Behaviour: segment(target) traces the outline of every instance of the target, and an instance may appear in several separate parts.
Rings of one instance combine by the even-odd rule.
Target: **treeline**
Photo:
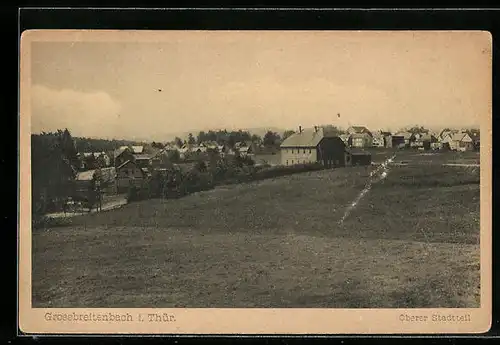
[[[75,137],[74,140],[76,147],[77,152],[112,152],[116,149],[122,146],[137,145],[144,145],[144,143],[127,140],[119,140],[111,139],[113,140],[101,139],[89,138],[79,137]]]
[[[73,182],[76,176],[79,164],[76,147],[69,131],[66,129],[55,132],[36,134],[31,134],[31,164],[32,186],[32,212],[34,218],[57,209],[63,204],[67,196],[73,193]]]
[[[200,144],[204,142],[214,142],[220,145],[225,145],[233,148],[235,144],[239,142],[251,142],[259,145],[270,146],[280,145],[281,137],[277,132],[269,131],[262,137],[256,134],[251,134],[250,132],[241,130],[235,131],[229,131],[225,129],[223,130],[218,130],[200,131],[196,136],[191,133],[190,132],[185,140],[176,136],[172,143],[180,147],[185,144],[192,144],[190,145]]]
[[[164,171],[154,171],[150,179],[146,181],[142,188],[133,186],[129,188],[127,199],[130,202],[152,198],[178,198],[192,193],[211,189],[218,185],[240,183],[254,181],[281,176],[302,172],[320,170],[325,168],[320,164],[316,163],[312,163],[289,166],[270,166],[268,165],[256,166],[253,160],[247,156],[243,157],[238,155],[221,157],[217,154],[213,155],[208,163],[202,160],[197,161],[192,169],[186,170],[175,168]]]

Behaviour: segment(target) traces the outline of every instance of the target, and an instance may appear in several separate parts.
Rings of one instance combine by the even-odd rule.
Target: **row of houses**
[[[79,170],[86,170],[93,169],[96,164],[100,165],[102,167],[107,167],[111,166],[111,158],[109,154],[105,152],[83,152],[76,154],[79,162]]]
[[[167,145],[161,149],[151,147],[139,146],[122,146],[115,150],[113,155],[114,159],[114,167],[102,169],[96,169],[80,172],[76,178],[79,190],[84,191],[88,189],[93,180],[102,180],[100,183],[107,188],[102,189],[106,193],[123,193],[127,191],[130,186],[141,186],[147,178],[149,178],[154,170],[166,170],[165,165],[169,165],[181,168],[191,165],[191,163],[174,164],[168,160],[168,156],[171,151],[178,151],[181,158],[186,158],[193,153],[204,153],[210,150],[223,154],[234,154],[237,152],[243,155],[252,155],[255,149],[252,143],[237,143],[234,150],[222,145],[218,145],[215,143],[203,143],[199,145],[185,145],[179,148],[174,145]],[[102,172],[106,172],[103,176]]]
[[[347,129],[347,133],[339,136],[347,146],[355,148],[366,148],[370,147],[387,148],[413,148],[427,150],[447,149],[451,150],[460,151],[478,150],[480,146],[480,138],[479,131],[468,129],[454,130],[446,129],[437,134],[430,131],[419,133],[404,131],[393,133],[385,131],[378,131],[373,133],[364,126],[352,126]]]
[[[227,145],[222,145],[216,142],[209,141],[198,144],[185,144],[179,148],[174,145],[167,145],[166,148],[168,150],[177,150],[180,154],[181,158],[186,158],[189,154],[194,153],[204,153],[210,151],[219,153],[221,156],[228,155],[232,155],[239,154],[243,156],[255,154],[259,149],[262,149],[261,145],[259,145],[251,141],[244,141],[235,143],[234,147]]]
[[[281,158],[281,165],[290,165],[319,162],[328,168],[355,165],[371,164],[371,155],[362,149],[369,147],[392,147],[396,148],[411,147],[421,149],[446,149],[460,151],[477,150],[479,146],[479,131],[463,130],[443,130],[437,135],[433,133],[417,133],[401,132],[393,134],[381,131],[372,134],[366,127],[360,126],[350,127],[345,135],[333,135],[322,127],[317,127],[304,129],[300,126],[298,131],[287,138],[280,144]],[[140,186],[151,175],[153,170],[165,169],[164,165],[169,164],[167,157],[170,152],[176,150],[181,155],[187,155],[191,153],[202,153],[212,150],[222,155],[227,154],[254,155],[260,148],[253,142],[239,142],[232,148],[212,142],[195,145],[185,145],[179,148],[173,145],[167,145],[162,149],[140,146],[122,146],[113,152],[114,166],[78,172],[76,179],[77,192],[85,193],[93,181],[99,181],[99,188],[105,193],[124,193],[131,185]]]

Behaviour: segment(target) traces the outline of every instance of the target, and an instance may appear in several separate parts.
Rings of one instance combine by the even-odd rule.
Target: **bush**
[[[148,198],[149,196],[149,191],[150,189],[145,186],[142,188],[135,186],[130,186],[127,193],[127,202],[131,202],[143,200]]]
[[[207,166],[205,162],[206,161],[201,160],[197,160],[195,164],[194,169],[198,171],[199,172],[206,172],[207,170]]]
[[[72,224],[71,219],[70,217],[52,218],[44,216],[39,217],[33,218],[32,223],[32,228],[36,230],[40,230],[50,228],[69,226]]]
[[[291,166],[278,166],[263,168],[256,171],[253,178],[260,180],[261,179],[271,178],[293,174],[302,172],[322,170],[324,168],[321,164],[317,163],[307,163],[305,164],[299,164]]]

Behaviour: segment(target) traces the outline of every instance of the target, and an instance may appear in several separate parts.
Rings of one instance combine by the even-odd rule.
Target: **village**
[[[197,162],[203,161],[209,167],[214,157],[224,158],[237,157],[244,158],[251,161],[254,167],[291,166],[302,164],[320,164],[325,168],[343,167],[353,165],[366,165],[372,163],[372,153],[381,150],[455,151],[460,152],[480,150],[479,129],[444,129],[437,133],[423,128],[415,127],[410,131],[389,132],[380,130],[371,132],[366,126],[351,126],[344,132],[333,126],[315,126],[311,128],[303,128],[299,126],[296,131],[290,130],[273,145],[264,145],[260,139],[236,142],[232,145],[223,142],[205,141],[194,143],[180,140],[163,144],[154,142],[152,144],[123,146],[116,149],[112,152],[78,152],[79,170],[75,177],[75,195],[69,196],[67,204],[64,208],[65,213],[78,210],[82,212],[89,193],[98,193],[94,197],[97,210],[102,209],[102,200],[116,200],[112,195],[125,195],[132,186],[140,189],[149,181],[155,172],[165,173],[173,169],[188,171],[194,167]],[[115,204],[116,208],[124,204],[127,200]],[[88,212],[93,208],[87,205]]]
[[[479,308],[485,291],[481,274],[485,188],[485,165],[489,165],[487,116],[490,112],[487,56],[475,40],[445,35],[429,36],[407,33],[384,35],[287,33],[259,34],[247,32],[195,32],[190,36],[165,34],[165,40],[91,42],[80,39],[32,44],[30,104],[29,149],[20,150],[20,159],[29,158],[31,180],[20,188],[31,196],[30,205],[21,208],[31,227],[23,245],[31,250],[31,305],[35,308],[375,308]]]

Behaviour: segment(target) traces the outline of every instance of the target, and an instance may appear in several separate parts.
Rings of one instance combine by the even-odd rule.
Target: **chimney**
[[[299,126],[299,133],[302,133],[302,128],[303,127]]]

